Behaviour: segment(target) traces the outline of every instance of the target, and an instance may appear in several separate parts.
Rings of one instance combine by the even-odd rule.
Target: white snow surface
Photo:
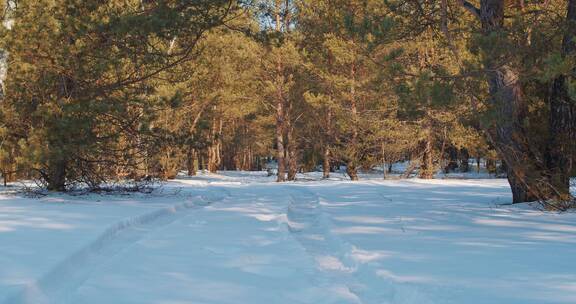
[[[165,184],[151,194],[70,196],[52,194],[39,199],[26,198],[3,190],[0,195],[0,304],[89,303],[149,303],[166,304],[203,303],[311,303],[395,303],[410,304],[445,303],[540,303],[576,303],[576,213],[544,213],[526,205],[509,205],[511,194],[506,181],[501,179],[383,180],[377,176],[365,175],[362,182],[350,182],[339,176],[323,181],[317,173],[299,176],[299,182],[278,184],[264,172],[223,172],[219,174],[204,174],[191,178],[183,177]]]

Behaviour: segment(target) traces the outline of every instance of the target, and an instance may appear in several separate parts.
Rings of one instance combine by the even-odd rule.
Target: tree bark
[[[432,139],[429,136],[425,141],[424,146],[424,150],[422,158],[422,164],[419,171],[419,177],[422,179],[432,179],[434,176],[433,150]]]
[[[216,145],[217,147],[216,140],[217,140],[216,135],[216,118],[213,118],[212,124],[211,135],[211,142],[209,147],[208,148],[208,171],[212,173],[216,173],[217,170],[216,165]]]
[[[285,114],[286,116],[285,121],[286,125],[286,129],[287,137],[286,135],[287,145],[287,157],[288,171],[288,175],[287,179],[290,181],[294,181],[296,178],[298,164],[297,163],[297,151],[296,153],[297,146],[295,142],[294,133],[294,127],[290,117],[292,110],[292,102],[289,101],[289,105],[288,110]]]
[[[216,173],[220,167],[222,162],[221,153],[221,147],[222,143],[221,136],[222,138],[223,120],[221,119],[217,119],[214,116],[212,124],[212,132],[211,136],[212,141],[210,146],[208,149],[209,154],[208,156],[209,160],[208,165],[208,170],[212,173]],[[213,108],[216,109],[216,107]]]
[[[427,112],[424,125],[426,134],[424,141],[424,150],[422,156],[422,163],[420,167],[419,174],[420,179],[432,179],[434,176],[435,167],[434,169],[434,137],[432,133],[432,124],[431,117],[430,113]]]
[[[284,71],[281,58],[277,58],[276,67],[276,123],[275,130],[277,150],[276,157],[278,165],[277,171],[277,182],[284,182],[286,179],[285,154],[286,155],[284,138],[285,130],[285,100],[283,92],[284,79],[283,75]],[[276,22],[276,32],[281,33],[281,1],[277,0],[276,3],[276,10],[275,14]]]
[[[188,176],[194,176],[196,175],[195,160],[195,150],[192,146],[191,143],[188,148],[187,155],[187,166]]]
[[[542,167],[538,157],[531,150],[523,125],[527,112],[527,104],[523,96],[518,71],[504,59],[499,58],[488,50],[483,58],[485,67],[488,71],[487,76],[490,97],[489,101],[490,105],[497,114],[496,118],[487,129],[488,136],[499,155],[505,162],[507,166],[508,180],[512,190],[514,203],[527,202],[545,198],[543,194],[547,191],[541,191]],[[504,11],[505,5],[504,0],[481,0],[481,5],[479,13],[484,35],[489,36],[503,33],[504,21]]]
[[[330,178],[330,149],[327,144],[324,146],[323,157],[323,165],[322,163],[323,171],[323,178],[326,179]]]
[[[200,171],[204,171],[206,169],[205,156],[205,151],[201,151],[201,150],[197,152],[198,160],[198,168]]]
[[[276,130],[275,128],[277,150],[276,153],[276,158],[278,166],[277,178],[277,182],[284,182],[286,177],[285,161],[284,133],[284,103],[281,91],[279,92],[277,97],[276,106]]]
[[[330,178],[331,167],[330,162],[330,156],[331,152],[330,147],[330,143],[332,140],[332,110],[328,107],[326,114],[326,138],[323,147],[324,148],[323,153],[323,178],[326,179]]]
[[[550,134],[546,154],[546,164],[549,171],[550,179],[550,183],[556,192],[556,199],[563,201],[570,199],[570,180],[573,163],[571,157],[574,152],[576,137],[576,100],[571,99],[568,89],[568,81],[574,80],[566,75],[561,75],[553,80],[550,90],[548,103],[550,108],[549,121]],[[569,56],[575,53],[576,49],[576,42],[574,38],[576,34],[576,0],[570,0],[568,3],[566,19],[567,23],[566,31],[564,36],[562,54],[563,57]]]
[[[62,192],[66,191],[66,183],[67,167],[67,163],[65,159],[54,159],[49,161],[49,165],[46,177],[47,186],[47,190],[52,191]]]
[[[489,174],[493,174],[497,175],[497,169],[496,160],[491,158],[487,158],[486,161],[486,168]]]
[[[295,145],[293,142],[293,136],[292,131],[288,130],[288,136],[287,136],[289,141],[288,150],[288,173],[287,180],[292,181],[296,180],[296,176],[298,169],[298,165],[296,149]]]
[[[447,150],[448,158],[448,162],[444,168],[444,171],[447,175],[447,173],[454,172],[458,166],[457,161],[457,148],[451,145]]]
[[[412,173],[416,168],[418,164],[418,162],[413,160],[411,160],[408,166],[402,175],[401,179],[402,178],[404,179],[409,178]]]
[[[356,89],[353,83],[350,89],[350,102],[352,121],[352,135],[350,141],[349,152],[347,166],[347,173],[350,177],[353,182],[359,180],[357,164],[358,160],[358,137],[359,133],[358,126],[359,119],[358,118],[358,111],[356,97]],[[355,65],[352,65],[351,70],[351,79],[355,81],[356,75],[356,69]]]
[[[476,170],[478,174],[480,173],[481,165],[481,160],[479,155],[477,155],[476,160],[476,169],[478,170]]]
[[[465,173],[470,171],[469,161],[470,157],[468,150],[466,148],[462,148],[459,152],[460,166],[459,164],[460,172]]]
[[[347,165],[346,171],[352,181],[359,181],[358,170],[355,164],[350,162]]]
[[[524,100],[517,72],[508,66],[503,66],[489,73],[489,85],[492,105],[497,111],[497,119],[488,130],[488,134],[500,158],[505,162],[507,170],[507,177],[512,190],[514,203],[529,202],[547,198],[542,188],[543,167],[538,157],[531,151],[528,139],[522,125],[527,111],[527,105]]]

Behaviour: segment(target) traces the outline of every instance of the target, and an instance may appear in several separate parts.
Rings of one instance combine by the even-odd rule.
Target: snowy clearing
[[[301,183],[277,184],[263,172],[225,172],[218,175],[203,175],[171,181],[152,194],[67,196],[51,195],[37,200],[3,193],[0,200],[0,304],[41,303],[327,303],[576,303],[576,269],[572,260],[576,253],[576,214],[543,213],[524,205],[509,206],[511,195],[506,180],[495,179],[422,181],[417,179],[384,181],[375,176],[355,183],[337,179],[320,181],[317,174],[303,175]]]

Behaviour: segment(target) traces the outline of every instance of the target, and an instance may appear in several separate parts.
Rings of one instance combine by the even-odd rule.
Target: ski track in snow
[[[218,189],[225,194],[221,196],[190,196],[186,197],[187,202],[162,208],[145,214],[126,219],[111,226],[107,229],[95,240],[73,254],[65,258],[51,270],[34,282],[28,284],[21,290],[2,301],[3,304],[45,304],[68,303],[68,297],[86,281],[95,270],[121,252],[144,238],[151,233],[189,215],[191,211],[200,209],[225,199],[231,194],[225,189]]]
[[[353,258],[356,248],[342,239],[331,231],[332,224],[329,215],[323,212],[318,195],[302,187],[291,188],[291,199],[287,211],[287,221],[288,231],[301,245],[316,263],[317,271],[317,284],[322,288],[333,290],[338,299],[327,303],[347,303],[370,304],[398,303],[415,304],[434,303],[424,292],[418,290],[416,286],[399,284],[397,282],[387,281],[378,288],[371,288],[375,282],[382,282],[382,278],[367,264],[363,264]]]

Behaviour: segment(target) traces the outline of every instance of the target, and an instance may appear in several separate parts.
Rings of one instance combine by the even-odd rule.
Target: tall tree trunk
[[[275,130],[277,150],[276,153],[276,157],[278,165],[277,171],[277,182],[283,182],[286,180],[285,153],[286,155],[284,138],[285,130],[285,100],[283,91],[284,79],[284,70],[281,58],[277,58],[276,67],[276,77],[275,81],[276,89],[276,123]],[[276,22],[276,32],[280,33],[282,24],[281,21],[281,0],[276,0],[276,10],[275,14]]]
[[[326,111],[326,137],[325,141],[323,145],[324,150],[323,151],[323,178],[326,179],[330,178],[331,165],[330,164],[330,156],[331,152],[330,147],[330,143],[332,140],[332,111],[329,107]]]
[[[493,174],[497,175],[497,169],[496,160],[492,158],[487,158],[486,161],[486,168],[489,174]]]
[[[211,173],[216,173],[217,171],[215,153],[216,155],[216,147],[214,146],[210,146],[208,149],[208,165],[207,163],[208,171]]]
[[[498,118],[488,130],[488,135],[500,157],[506,164],[508,180],[512,190],[514,203],[528,202],[547,198],[543,195],[542,188],[543,168],[537,156],[532,152],[524,129],[522,125],[527,110],[525,101],[521,94],[521,88],[516,71],[509,67],[503,66],[489,73],[489,85],[492,104],[496,109]]]
[[[214,116],[212,124],[212,141],[210,146],[208,149],[209,155],[208,170],[212,173],[216,173],[220,167],[222,162],[221,153],[221,142],[223,123],[222,119],[217,119]]]
[[[211,142],[209,147],[208,148],[208,171],[212,173],[216,173],[217,169],[216,168],[216,145],[217,147],[216,140],[217,140],[216,131],[217,126],[216,123],[216,118],[214,117],[212,118],[211,135]]]
[[[447,150],[448,157],[448,161],[445,167],[444,166],[444,171],[446,174],[452,172],[454,172],[458,166],[457,161],[457,149],[456,147],[451,145]]]
[[[424,145],[424,149],[422,157],[422,163],[420,167],[419,174],[420,179],[431,179],[434,177],[434,173],[433,150],[433,144],[430,136],[425,139]]]
[[[434,164],[434,138],[432,132],[432,123],[430,113],[427,112],[424,125],[426,134],[424,141],[424,148],[422,156],[422,161],[419,172],[419,177],[422,179],[432,179],[434,176],[435,167]]]
[[[462,148],[459,153],[460,165],[460,172],[461,172],[465,173],[470,171],[469,160],[470,156],[468,151],[466,148]]]
[[[198,168],[200,171],[204,171],[206,168],[205,156],[205,152],[201,150],[200,149],[197,153],[198,159]]]
[[[288,175],[287,179],[290,181],[294,181],[296,178],[296,176],[298,168],[298,162],[297,158],[296,145],[294,141],[294,130],[292,126],[290,126],[287,131],[288,151]]]
[[[223,121],[220,117],[219,121],[216,138],[215,156],[216,162],[215,161],[216,171],[220,169],[222,165],[222,147],[223,127]]]
[[[324,146],[323,157],[323,161],[322,165],[323,169],[323,178],[326,179],[330,178],[330,149],[328,145],[326,143]]]
[[[483,58],[485,67],[489,71],[487,75],[490,97],[490,105],[497,114],[495,121],[487,128],[487,134],[499,155],[507,164],[508,180],[512,190],[514,203],[527,202],[542,199],[545,192],[541,190],[542,184],[543,169],[537,156],[532,153],[523,125],[527,112],[527,105],[523,95],[518,71],[503,59],[487,51]],[[489,36],[503,32],[504,22],[504,11],[505,5],[504,0],[481,0],[481,6],[479,10],[479,15],[484,35]]]
[[[383,179],[387,179],[388,177],[388,166],[386,161],[385,152],[385,143],[383,142],[381,142],[381,149],[382,161],[383,175]]]
[[[55,191],[62,192],[66,191],[66,183],[67,167],[67,163],[65,159],[61,159],[53,159],[49,161],[49,165],[46,176],[47,190],[51,191]]]
[[[208,106],[208,103],[202,103],[196,115],[192,121],[189,131],[189,138],[190,142],[188,146],[187,157],[187,170],[189,176],[195,176],[197,169],[201,169],[201,161],[199,157],[200,152],[193,147],[193,143],[195,139],[194,136],[197,126],[205,110]],[[196,160],[198,163],[198,168],[196,168]]]
[[[70,144],[68,137],[67,130],[63,130],[58,127],[53,125],[48,132],[52,133],[51,139],[49,139],[48,144],[49,158],[46,163],[46,167],[42,176],[45,180],[48,190],[62,192],[66,191],[66,184],[69,172],[68,171],[68,161],[72,156],[68,155],[65,151]],[[62,75],[62,80],[59,88],[58,97],[63,98],[70,99],[74,98],[75,88],[75,83],[73,79],[67,76]],[[58,114],[57,119],[64,119],[63,114]],[[85,174],[81,177],[87,177]]]
[[[357,164],[359,151],[358,150],[358,137],[359,133],[358,126],[359,119],[358,118],[358,112],[356,96],[356,91],[355,84],[352,84],[350,91],[350,102],[352,121],[352,133],[350,141],[349,152],[347,166],[347,173],[350,177],[353,182],[359,180]],[[351,78],[353,81],[356,77],[356,69],[355,65],[352,65],[351,70]]]
[[[401,178],[403,178],[405,179],[410,177],[412,173],[416,168],[418,164],[418,162],[413,160],[411,160],[408,166],[405,170]]]
[[[479,155],[477,155],[476,158],[476,166],[477,164],[476,169],[478,170],[476,170],[478,174],[480,173],[481,165],[481,159]]]
[[[568,88],[568,82],[573,80],[570,76],[562,75],[553,80],[551,87],[548,101],[550,109],[549,120],[550,131],[549,140],[546,153],[546,164],[549,171],[550,179],[550,183],[557,193],[556,199],[563,201],[570,199],[570,178],[573,164],[571,157],[575,150],[576,132],[576,100],[571,99]],[[566,20],[567,24],[563,42],[562,57],[573,55],[576,51],[576,41],[574,40],[576,35],[576,0],[570,0],[568,3]]]
[[[352,181],[358,181],[359,179],[358,173],[358,169],[355,164],[350,162],[347,166],[346,171]]]
[[[194,176],[196,175],[195,160],[195,150],[192,145],[191,143],[188,147],[187,156],[187,166],[188,176]]]
[[[293,105],[292,101],[288,101],[288,108],[285,114],[286,133],[287,149],[287,155],[288,175],[287,179],[290,181],[294,181],[296,179],[297,169],[297,150],[296,152],[297,147],[294,136],[294,126],[291,117]]]
[[[276,158],[278,166],[277,178],[277,182],[284,182],[286,177],[285,160],[284,134],[284,103],[282,94],[280,88],[279,90],[276,103],[276,128],[275,128],[277,151],[276,152]]]

